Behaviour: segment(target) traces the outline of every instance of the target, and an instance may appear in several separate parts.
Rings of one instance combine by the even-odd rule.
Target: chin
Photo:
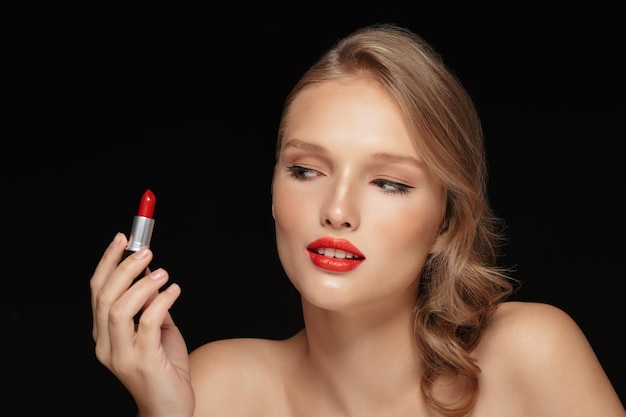
[[[360,309],[377,304],[380,300],[381,294],[377,286],[372,286],[367,284],[362,280],[349,280],[345,277],[317,278],[316,282],[300,283],[296,287],[301,294],[303,306],[307,304],[312,307],[331,312],[346,312],[351,310]]]
[[[328,310],[341,310],[349,307],[353,302],[354,292],[348,288],[344,278],[338,277],[322,277],[316,276],[299,282],[292,279],[292,283],[299,292],[303,300],[315,307]]]

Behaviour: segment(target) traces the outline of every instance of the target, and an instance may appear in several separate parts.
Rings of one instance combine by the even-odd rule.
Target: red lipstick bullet
[[[128,243],[126,249],[126,256],[138,251],[140,249],[144,247],[149,247],[155,222],[153,218],[154,210],[156,201],[154,193],[150,190],[146,190],[142,197],[137,214],[134,218]]]

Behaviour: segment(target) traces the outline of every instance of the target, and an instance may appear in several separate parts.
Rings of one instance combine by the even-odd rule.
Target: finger
[[[152,252],[147,248],[142,248],[119,264],[117,268],[110,274],[97,291],[95,295],[94,308],[94,324],[93,335],[96,342],[102,344],[101,349],[105,349],[102,353],[106,354],[106,347],[109,342],[109,335],[111,307],[127,292],[132,292],[133,288],[129,288],[135,277],[145,270],[152,258]]]
[[[123,255],[124,249],[127,243],[126,238],[123,233],[117,233],[112,241],[106,249],[98,263],[90,280],[91,295],[92,303],[92,309],[95,305],[95,298],[98,293],[100,288],[115,269],[119,263]]]
[[[123,255],[123,252],[127,242],[125,235],[122,233],[117,233],[112,241],[106,249],[96,267],[90,280],[91,302],[93,323],[92,326],[92,336],[95,341],[97,339],[98,329],[97,312],[96,314],[97,297],[101,287],[117,266]]]
[[[161,341],[161,332],[163,327],[175,327],[174,323],[169,313],[170,309],[181,294],[181,289],[178,284],[172,283],[164,290],[156,296],[143,312],[138,324],[137,342],[137,348],[141,351],[151,351],[160,345]]]
[[[136,329],[134,317],[142,308],[144,305],[149,304],[148,300],[158,294],[158,289],[166,283],[168,278],[167,272],[163,268],[158,268],[147,276],[138,281],[115,302],[111,307],[109,315],[108,327],[108,331],[110,335],[112,351],[129,351],[128,346],[133,344],[135,340]],[[141,321],[145,312],[142,312],[142,316]]]

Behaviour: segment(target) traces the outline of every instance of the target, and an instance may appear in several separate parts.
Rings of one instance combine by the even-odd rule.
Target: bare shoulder
[[[585,416],[596,415],[624,417],[626,413],[585,335],[575,321],[563,310],[549,304],[526,302],[506,302],[499,307],[475,352],[479,364],[484,370],[482,378],[488,392],[496,392],[504,387],[517,393],[511,401],[518,402],[534,416],[551,415]],[[508,383],[498,385],[497,379]]]
[[[278,411],[284,402],[284,386],[287,370],[298,354],[299,335],[285,340],[275,340],[248,338],[229,339],[214,341],[201,346],[190,353],[191,379],[196,398],[196,416],[207,416],[254,415],[259,416]]]
[[[579,327],[566,312],[553,305],[533,302],[507,302],[500,305],[495,314],[488,332],[498,339],[502,337],[515,337],[515,343],[510,346],[514,349],[517,347],[527,353],[529,348],[533,352],[540,353],[546,349],[555,348],[559,349],[564,341],[563,337],[570,338],[576,340],[575,346],[586,345],[586,340]]]
[[[575,321],[564,311],[553,305],[531,302],[506,302],[499,306],[484,337],[486,348],[494,353],[496,349],[504,354],[509,361],[517,367],[519,372],[527,370],[542,371],[557,370],[560,366],[565,366],[572,358],[584,359],[584,363],[594,363],[596,358],[585,336]]]

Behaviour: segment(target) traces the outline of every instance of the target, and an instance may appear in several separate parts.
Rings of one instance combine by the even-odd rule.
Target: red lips
[[[311,260],[317,267],[334,272],[346,272],[355,269],[365,260],[365,256],[353,245],[348,241],[344,239],[335,239],[328,237],[323,237],[313,242],[307,246],[308,252]],[[333,257],[334,253],[323,254],[318,252],[323,249],[330,249],[344,251],[339,253],[339,257]]]

